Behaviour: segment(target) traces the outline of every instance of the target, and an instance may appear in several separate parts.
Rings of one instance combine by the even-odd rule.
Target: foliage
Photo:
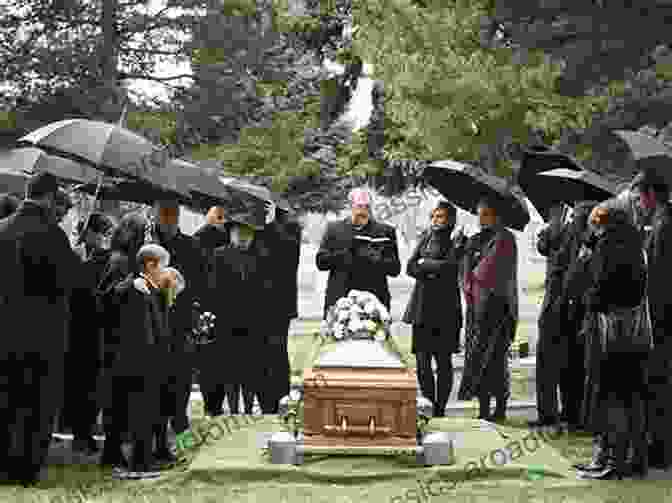
[[[658,0],[644,0],[636,2],[616,2],[608,1],[586,2],[550,2],[511,0],[496,0],[490,5],[482,26],[485,37],[491,44],[496,38],[504,39],[508,44],[527,49],[541,49],[563,63],[563,69],[557,80],[558,90],[569,96],[581,96],[594,87],[613,81],[625,80],[630,72],[636,73],[652,65],[651,54],[660,44],[669,44],[672,40],[669,30],[669,23],[672,18],[672,7],[669,3]]]
[[[491,160],[490,170],[507,172],[510,161],[504,153],[505,147],[512,144],[527,144],[532,126],[543,130],[548,137],[555,139],[568,127],[586,127],[594,113],[605,108],[607,100],[603,96],[574,98],[565,97],[555,91],[555,82],[561,67],[536,50],[521,54],[506,47],[482,48],[480,38],[482,17],[487,14],[487,1],[460,2],[424,9],[416,7],[407,0],[373,0],[368,2],[358,2],[355,8],[355,23],[359,26],[353,42],[358,55],[373,65],[377,78],[385,82],[385,131],[386,139],[384,153],[385,159],[436,159],[449,158],[465,161]]]
[[[84,101],[89,94],[101,105],[105,100],[115,96],[115,88],[122,86],[125,80],[157,80],[171,86],[172,79],[157,76],[157,64],[162,61],[181,62],[188,56],[183,41],[194,23],[195,14],[187,10],[178,15],[170,15],[164,10],[155,15],[148,15],[144,1],[136,0],[122,3],[115,0],[109,0],[103,3],[78,0],[66,2],[49,2],[42,0],[9,0],[5,3],[8,15],[0,16],[0,82],[10,84],[7,94],[14,105],[40,104],[69,90],[74,98],[79,94]],[[117,117],[121,108],[118,102]]]

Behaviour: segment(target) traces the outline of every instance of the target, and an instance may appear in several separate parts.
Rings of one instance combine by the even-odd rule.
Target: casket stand
[[[417,379],[415,371],[406,367],[399,357],[386,349],[382,343],[371,340],[347,340],[336,344],[334,348],[320,356],[314,366],[304,370],[303,397],[303,435],[299,439],[287,433],[275,435],[269,442],[272,462],[299,464],[303,462],[303,454],[365,454],[384,455],[415,454],[420,464],[452,464],[454,460],[452,440],[440,434],[422,437],[418,435],[416,403],[418,399]]]

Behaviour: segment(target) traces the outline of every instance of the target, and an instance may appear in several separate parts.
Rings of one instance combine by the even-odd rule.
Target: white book
[[[362,235],[354,235],[353,238],[356,239],[367,241],[373,243],[377,243],[392,242],[391,238],[387,237],[383,237],[373,238],[368,236]]]

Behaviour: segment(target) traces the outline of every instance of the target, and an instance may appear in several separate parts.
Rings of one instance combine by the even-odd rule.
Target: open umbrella
[[[206,185],[197,186],[192,189],[192,196],[202,207],[219,206],[224,207],[230,220],[248,224],[260,229],[264,227],[269,205],[273,203],[273,195],[267,188],[249,183],[233,177],[218,176],[214,182],[212,180]]]
[[[115,200],[133,202],[151,205],[157,200],[166,199],[174,199],[187,206],[195,206],[190,193],[193,188],[207,183],[214,184],[218,183],[217,177],[208,173],[195,164],[179,159],[172,159],[160,170],[155,172],[152,181],[120,179],[107,180],[101,187],[98,197],[105,200]],[[97,186],[90,183],[78,186],[77,190],[94,195]]]
[[[30,144],[51,153],[87,162],[111,176],[125,176],[157,183],[154,174],[166,165],[169,156],[165,150],[155,146],[145,138],[119,125],[104,122],[81,119],[69,119],[49,124],[30,133],[19,139],[19,143]]]
[[[522,232],[531,218],[524,202],[512,192],[507,182],[501,178],[489,174],[477,167],[449,160],[431,163],[423,172],[423,177],[447,199],[466,211],[476,214],[478,201],[484,197],[491,198],[504,225]]]
[[[577,171],[570,169],[560,168],[542,172],[533,177],[529,177],[520,184],[523,191],[545,221],[550,220],[550,210],[553,206],[563,203],[572,206],[575,202],[583,200],[593,200],[602,201],[617,195],[617,186],[597,174],[587,171]]]
[[[14,149],[0,155],[0,191],[23,194],[28,180],[34,175],[40,172],[49,172],[58,178],[61,182],[69,184],[82,183],[95,183],[101,173],[87,165],[64,158],[50,155],[39,149],[31,147]]]
[[[640,132],[619,130],[613,132],[626,143],[635,160],[654,157],[672,157],[672,151],[661,141],[649,135]]]
[[[517,177],[518,184],[522,186],[530,179],[539,173],[556,169],[566,169],[576,171],[581,171],[583,169],[578,161],[572,157],[555,150],[548,149],[546,150],[525,150],[521,161],[520,168]]]

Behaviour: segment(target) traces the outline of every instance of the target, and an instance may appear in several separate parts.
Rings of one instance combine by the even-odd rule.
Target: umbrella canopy
[[[553,206],[563,203],[572,206],[576,201],[591,200],[603,201],[615,196],[618,190],[616,186],[597,174],[587,171],[578,171],[560,168],[543,172],[525,180],[521,185],[525,194],[545,221],[550,220],[550,210]]]
[[[522,231],[530,220],[530,216],[525,203],[511,191],[506,181],[500,178],[487,173],[477,167],[453,161],[447,160],[432,163],[424,170],[423,175],[429,184],[435,188],[447,199],[466,211],[476,214],[478,202],[484,197],[491,198],[503,223],[508,227]]]
[[[671,157],[672,151],[661,141],[649,135],[640,132],[619,130],[613,132],[626,143],[635,160],[637,160],[654,157]]]
[[[154,172],[164,167],[167,161],[167,154],[143,137],[129,130],[114,124],[83,119],[68,119],[44,126],[20,138],[19,142],[30,144],[55,154],[67,156],[87,162],[113,176],[122,175],[152,181]]]
[[[143,180],[131,180],[119,179],[107,181],[101,188],[99,195],[102,199],[134,202],[152,205],[155,201],[163,199],[174,199],[186,206],[197,206],[192,199],[191,194],[192,188],[208,184],[218,184],[218,178],[196,165],[187,161],[172,158],[161,170],[155,172],[151,183]],[[95,194],[96,185],[89,183],[77,187],[77,189],[90,194]]]
[[[524,150],[523,156],[517,178],[518,184],[522,186],[528,181],[541,172],[557,169],[566,169],[574,171],[582,171],[583,169],[578,161],[570,156],[554,150],[549,149],[547,150]]]
[[[221,206],[226,209],[227,219],[241,223],[245,223],[259,229],[265,226],[268,203],[274,200],[273,195],[267,188],[249,183],[232,177],[218,176],[214,181],[210,180],[207,184],[197,186],[192,189],[192,195],[195,200],[199,201],[202,207]]]
[[[54,175],[61,181],[68,184],[81,183],[94,183],[102,173],[84,164],[60,157],[50,155],[39,149],[31,147],[15,149],[0,155],[0,191],[12,193],[24,194],[27,182],[31,177],[40,172],[48,172]]]

